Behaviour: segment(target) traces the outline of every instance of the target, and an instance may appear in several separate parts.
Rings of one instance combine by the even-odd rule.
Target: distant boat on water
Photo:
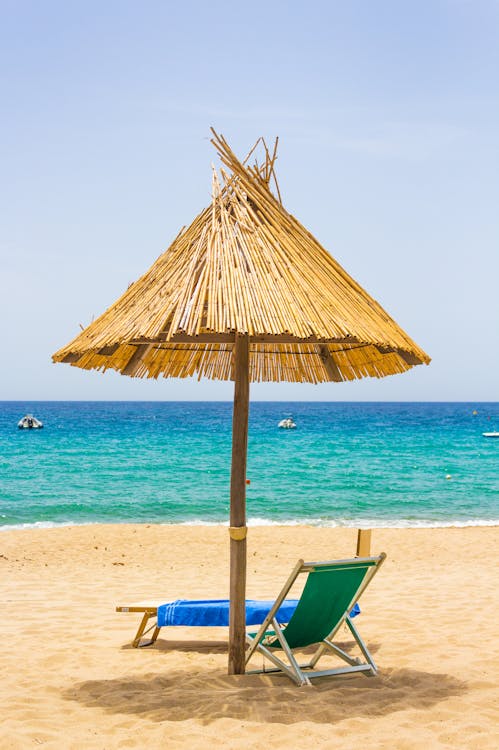
[[[32,415],[27,413],[18,423],[18,429],[38,429],[43,428],[43,423]]]
[[[491,432],[486,432],[482,433],[484,437],[499,438],[499,433],[498,431],[495,431]]]
[[[279,428],[288,429],[292,429],[296,428],[296,424],[295,423],[291,417],[287,417],[279,422],[278,425]]]

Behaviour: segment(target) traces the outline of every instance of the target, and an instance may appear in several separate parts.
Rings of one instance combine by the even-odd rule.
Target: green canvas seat
[[[377,673],[377,668],[366,646],[362,640],[349,614],[387,556],[383,553],[376,557],[357,558],[344,560],[307,563],[300,559],[257,633],[247,633],[248,649],[246,653],[246,664],[257,651],[275,665],[269,669],[253,670],[253,672],[283,672],[299,685],[310,685],[310,679],[328,675],[341,675],[358,672],[373,676]],[[280,623],[275,616],[298,576],[306,574],[307,578],[296,609],[286,626]],[[348,654],[333,641],[340,628],[345,622],[361,652],[363,659]],[[332,653],[349,665],[325,670],[314,669],[320,658],[326,653]],[[293,652],[316,644],[316,648],[311,658],[304,664],[299,664]],[[284,652],[282,657],[275,652],[280,651]]]

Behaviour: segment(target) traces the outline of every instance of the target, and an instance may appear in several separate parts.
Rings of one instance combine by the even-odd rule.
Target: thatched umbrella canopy
[[[230,523],[231,551],[229,673],[244,673],[245,629],[246,525],[245,500],[249,381],[285,381],[314,383],[351,380],[368,376],[379,377],[403,372],[430,359],[363,288],[355,282],[304,227],[283,208],[274,172],[277,142],[272,154],[261,140],[265,155],[262,167],[237,160],[224,138],[214,132],[212,141],[222,161],[221,182],[214,170],[212,204],[199,214],[141,278],[130,286],[121,297],[74,339],[53,355],[53,360],[86,369],[112,369],[133,377],[202,377],[235,381]],[[270,190],[271,179],[275,183],[277,198]]]

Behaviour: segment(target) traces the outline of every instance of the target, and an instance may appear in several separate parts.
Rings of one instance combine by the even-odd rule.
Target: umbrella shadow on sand
[[[78,683],[62,694],[64,698],[91,708],[98,708],[112,714],[134,715],[154,722],[195,720],[205,725],[222,718],[284,724],[293,724],[304,720],[331,725],[349,718],[369,718],[386,716],[398,711],[426,709],[451,697],[464,694],[468,689],[467,684],[447,674],[433,673],[405,668],[384,669],[376,678],[365,678],[356,676],[342,679],[324,678],[315,682],[311,688],[297,688],[284,676],[259,674],[253,675],[227,676],[218,668],[200,670],[193,662],[191,672],[176,669],[161,675],[154,673],[134,678],[130,676],[111,679],[90,680]]]

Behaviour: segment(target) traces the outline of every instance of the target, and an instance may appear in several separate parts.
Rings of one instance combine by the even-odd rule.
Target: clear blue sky
[[[321,386],[253,385],[252,399],[333,400],[498,400],[499,379],[499,3],[495,0],[340,0],[297,2],[212,2],[0,0],[0,136],[1,150],[0,315],[3,353],[0,374],[0,399],[232,399],[232,384],[174,380],[144,381],[51,364],[51,355],[101,312],[166,249],[176,235],[210,201],[210,166],[215,154],[208,140],[210,124],[225,136],[241,156],[259,135],[280,137],[279,182],[285,205],[433,358],[432,364],[395,377]]]

